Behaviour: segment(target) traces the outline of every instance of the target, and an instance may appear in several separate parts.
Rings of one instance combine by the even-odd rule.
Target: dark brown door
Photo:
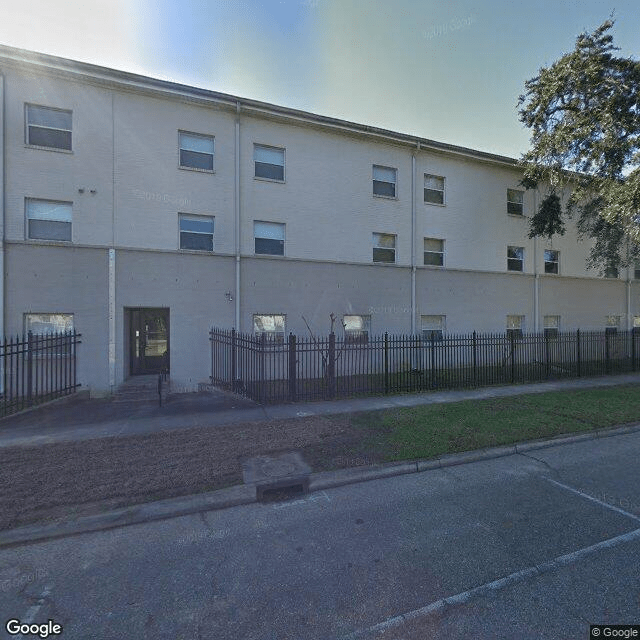
[[[141,308],[130,310],[130,320],[131,334],[130,338],[131,360],[131,375],[139,375],[169,372],[169,309],[163,308]]]

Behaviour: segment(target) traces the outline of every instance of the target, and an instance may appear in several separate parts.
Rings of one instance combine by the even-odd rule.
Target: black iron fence
[[[30,332],[26,335],[6,338],[0,344],[0,416],[4,416],[46,401],[74,393],[80,385],[77,381],[76,364],[76,351],[82,335],[74,331],[63,333],[55,333],[40,335]]]
[[[271,337],[242,334],[233,330],[211,329],[211,382],[262,403],[292,402],[364,395],[464,388],[543,381],[584,376],[598,376],[636,371],[640,365],[640,334],[635,332],[607,332],[585,331],[526,334],[517,333],[448,335],[440,336],[435,332],[426,337],[419,335],[335,336],[301,338],[293,335]]]

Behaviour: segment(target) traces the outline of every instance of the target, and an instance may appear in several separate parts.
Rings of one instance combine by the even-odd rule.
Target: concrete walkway
[[[568,389],[583,389],[640,383],[640,373],[596,378],[584,378],[541,383],[483,388],[470,390],[448,391],[291,404],[260,406],[248,400],[219,391],[178,395],[172,396],[163,407],[142,403],[131,402],[117,403],[104,400],[77,399],[44,407],[0,420],[0,447],[21,445],[25,446],[117,436],[135,435],[205,426],[216,426],[268,420],[380,410],[384,409],[512,396]]]

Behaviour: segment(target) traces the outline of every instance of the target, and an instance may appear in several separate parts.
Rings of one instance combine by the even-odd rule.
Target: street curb
[[[120,508],[101,514],[80,517],[72,520],[42,525],[37,524],[0,531],[0,549],[27,544],[33,544],[53,539],[89,533],[156,521],[207,511],[222,509],[256,503],[256,489],[254,485],[236,485],[231,487],[207,493],[184,497],[173,498]],[[515,455],[556,446],[633,433],[640,431],[640,423],[626,426],[569,435],[560,435],[549,439],[529,441],[456,454],[448,454],[429,459],[311,473],[309,487],[311,492],[396,476],[415,473]]]

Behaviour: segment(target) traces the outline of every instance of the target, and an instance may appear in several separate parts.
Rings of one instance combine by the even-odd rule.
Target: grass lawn
[[[434,457],[440,455],[514,443],[525,440],[550,437],[562,434],[588,431],[640,420],[640,387],[635,384],[615,387],[553,392],[483,400],[360,413],[352,416],[352,424],[365,432],[362,450],[368,447],[377,449],[386,448],[385,459],[391,461]]]

